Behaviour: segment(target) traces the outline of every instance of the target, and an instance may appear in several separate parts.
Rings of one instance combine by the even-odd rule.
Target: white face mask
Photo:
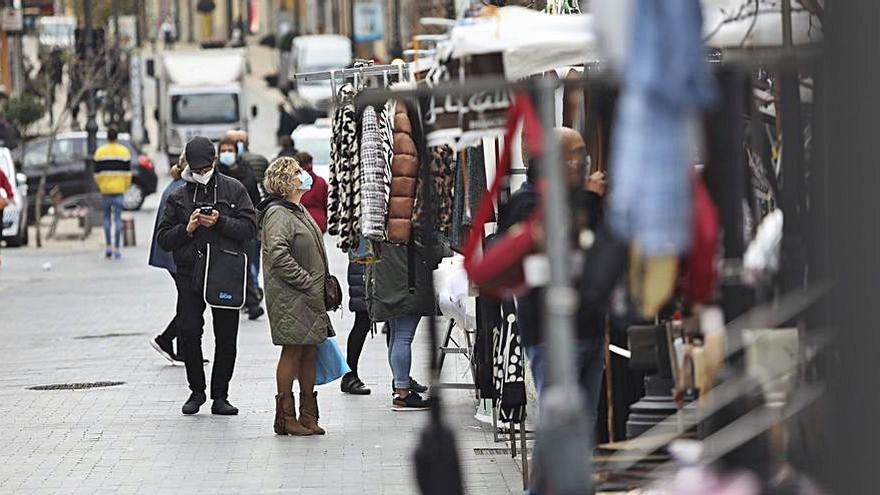
[[[203,174],[191,173],[192,177],[194,181],[202,185],[207,185],[214,173],[214,169],[213,168],[207,172]]]

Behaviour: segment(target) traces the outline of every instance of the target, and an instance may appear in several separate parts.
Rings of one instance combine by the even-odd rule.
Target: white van
[[[312,72],[317,72],[347,68],[352,64],[352,52],[349,38],[339,35],[308,35],[295,38],[291,50],[291,65],[290,80],[294,81],[294,74]],[[295,92],[308,104],[323,112],[329,112],[333,98],[330,80],[325,81],[295,82]]]

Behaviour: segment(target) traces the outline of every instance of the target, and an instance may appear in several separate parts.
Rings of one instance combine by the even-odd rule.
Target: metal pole
[[[113,24],[114,32],[114,46],[117,50],[119,48],[121,40],[119,24],[119,0],[111,0],[111,8]]]
[[[555,102],[556,82],[546,78],[537,84],[544,134],[544,150],[541,162],[541,169],[547,183],[547,190],[544,196],[545,213],[546,253],[550,261],[551,281],[545,295],[546,314],[544,322],[549,368],[549,386],[542,399],[536,462],[540,464],[538,486],[544,488],[548,481],[555,487],[554,493],[562,495],[592,493],[591,465],[592,437],[588,417],[593,415],[584,410],[584,402],[576,380],[575,365],[575,333],[574,320],[578,298],[571,284],[570,265],[570,212],[567,204],[568,190],[564,177],[559,143],[555,135]]]
[[[95,74],[84,74],[84,79],[83,84],[87,85],[87,124],[86,122],[88,162],[91,168],[93,157],[97,147],[96,142],[96,135],[98,128],[96,120],[95,93],[93,86]],[[92,26],[92,0],[84,0],[84,27],[86,63],[94,63],[94,38]]]
[[[189,43],[193,43],[195,40],[194,32],[195,30],[195,16],[194,11],[193,0],[186,0],[187,6],[188,16],[187,14],[188,32],[187,39]]]
[[[793,46],[792,23],[792,19],[791,0],[782,0],[782,23],[783,45],[785,49],[790,50]]]
[[[352,49],[352,54],[353,58],[357,58],[356,50],[355,27],[355,0],[349,0],[349,17],[350,37]]]
[[[403,51],[401,29],[401,7],[400,0],[394,0],[392,7],[393,29],[392,52],[395,57],[400,57]]]

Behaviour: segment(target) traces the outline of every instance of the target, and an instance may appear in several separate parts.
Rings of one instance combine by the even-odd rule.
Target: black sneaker
[[[430,405],[429,401],[425,400],[417,393],[411,391],[409,394],[402,398],[398,393],[394,395],[392,403],[392,410],[397,411],[413,411],[426,410],[430,409]]]
[[[211,412],[215,415],[228,415],[226,416],[238,415],[239,411],[236,407],[232,406],[226,399],[217,399],[213,401]]]
[[[193,392],[183,406],[182,409],[183,414],[188,415],[192,415],[198,413],[199,409],[205,403],[207,399],[205,393],[201,392],[202,393]]]
[[[428,387],[419,383],[414,379],[410,376],[410,385],[408,389],[413,392],[420,393],[425,393],[428,391]],[[392,382],[391,388],[392,392],[396,392],[396,388]]]
[[[371,390],[365,386],[365,385],[353,371],[343,376],[340,386],[341,392],[353,395],[370,395]]]
[[[252,321],[256,320],[265,314],[265,310],[263,308],[258,306],[256,309],[248,311],[248,319]]]
[[[161,336],[157,336],[149,341],[152,348],[163,357],[173,364],[177,363],[182,363],[182,361],[174,351],[173,346],[171,341],[165,341],[161,339]]]
[[[410,377],[410,390],[419,394],[428,392],[428,387],[417,382],[414,378]]]

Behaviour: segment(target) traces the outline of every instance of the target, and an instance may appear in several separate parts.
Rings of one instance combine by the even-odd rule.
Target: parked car
[[[298,150],[308,152],[313,158],[313,169],[316,174],[329,181],[330,149],[332,134],[332,129],[330,119],[319,119],[313,124],[299,126],[290,134]]]
[[[0,147],[0,169],[7,177],[15,189],[15,195],[12,202],[3,210],[1,233],[8,247],[16,247],[28,245],[28,188],[26,175],[16,172],[12,155],[8,148]]]
[[[70,132],[57,135],[52,149],[52,160],[49,166],[45,191],[47,195],[57,185],[65,198],[98,191],[92,176],[87,173],[87,132]],[[128,134],[120,134],[118,141],[130,150],[132,157],[133,182],[124,195],[124,207],[127,211],[140,209],[146,197],[156,192],[158,179],[152,161],[133,144]],[[25,145],[21,162],[21,171],[26,175],[30,200],[34,204],[40,178],[46,165],[49,138],[40,138],[29,142]],[[97,137],[97,146],[107,143],[106,132],[98,132]],[[51,205],[51,199],[46,197],[42,206],[45,211]]]

